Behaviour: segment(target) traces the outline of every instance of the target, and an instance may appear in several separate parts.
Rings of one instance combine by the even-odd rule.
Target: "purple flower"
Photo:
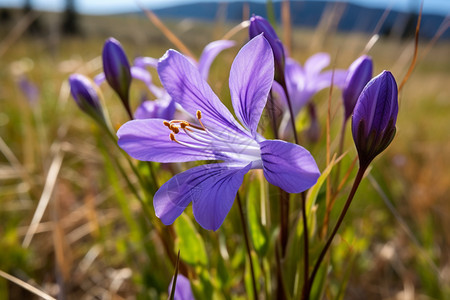
[[[178,274],[177,277],[174,296],[174,300],[195,300],[190,283],[188,278],[187,278],[181,274]],[[172,280],[170,284],[169,285],[168,293],[171,294],[173,282],[173,277]]]
[[[32,82],[24,75],[23,75],[19,77],[18,83],[19,87],[25,96],[28,102],[32,105],[36,104],[39,98],[39,90],[36,85]]]
[[[260,16],[252,16],[250,19],[249,33],[250,39],[251,39],[264,32],[264,35],[271,47],[273,52],[275,64],[275,80],[281,83],[284,81],[283,76],[284,76],[285,62],[285,54],[284,47],[281,41],[277,35],[274,29],[271,25],[267,20]]]
[[[398,112],[398,94],[396,81],[392,74],[388,71],[384,71],[367,84],[359,97],[355,107],[352,119],[352,131],[353,137],[359,156],[360,164],[366,167],[376,156],[388,147],[395,135],[396,131],[396,123]]]
[[[134,114],[134,119],[148,119],[152,118],[167,119],[172,119],[176,111],[175,102],[168,98],[162,98],[160,99],[143,101],[136,110]]]
[[[97,121],[104,123],[105,121],[104,116],[97,92],[91,80],[85,76],[80,74],[72,74],[69,78],[69,82],[71,89],[71,93],[75,101],[82,111],[83,111],[89,115]]]
[[[171,224],[192,201],[194,217],[203,228],[216,231],[224,220],[230,209],[245,174],[252,169],[262,169],[268,181],[290,193],[302,192],[315,184],[320,174],[316,164],[309,152],[300,146],[278,140],[267,140],[257,133],[258,124],[272,84],[274,71],[272,50],[264,37],[260,35],[253,39],[242,48],[232,64],[229,81],[232,104],[237,117],[242,124],[238,123],[230,112],[221,102],[193,64],[181,54],[171,49],[161,59],[158,65],[158,72],[163,85],[173,99],[182,106],[185,111],[196,118],[196,122],[177,120],[168,121],[161,119],[134,120],[124,124],[118,131],[119,145],[134,158],[146,161],[155,161],[165,163],[204,160],[218,160],[223,162],[198,166],[176,175],[162,186],[154,195],[154,206],[156,214],[164,224]]]
[[[102,55],[104,74],[107,82],[118,95],[123,103],[128,112],[130,111],[129,104],[129,93],[131,82],[131,75],[130,66],[128,60],[124,51],[121,45],[117,40],[113,38],[109,38],[105,43],[103,49]]]
[[[343,96],[345,120],[347,120],[352,114],[358,98],[366,84],[369,82],[372,77],[373,69],[373,63],[371,57],[364,55],[353,62],[349,67],[348,72],[344,85],[342,95]]]
[[[305,63],[304,67],[291,58],[287,58],[285,72],[286,83],[291,103],[294,117],[300,112],[300,111],[311,99],[316,93],[325,88],[331,86],[333,77],[333,84],[339,86],[343,86],[347,73],[345,70],[334,70],[334,75],[332,70],[321,71],[330,64],[330,56],[326,53],[317,53],[309,58]],[[276,93],[281,97],[281,104],[284,108],[284,115],[279,130],[281,136],[290,136],[292,128],[289,123],[290,116],[286,97],[282,87],[275,82],[273,88]]]

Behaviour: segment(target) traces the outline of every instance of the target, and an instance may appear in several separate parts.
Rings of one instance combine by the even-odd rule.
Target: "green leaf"
[[[189,217],[184,214],[182,214],[177,220],[174,225],[175,230],[177,237],[175,243],[175,250],[181,250],[181,259],[187,263],[194,266],[198,265],[205,266],[208,264],[208,258],[206,252],[204,243],[202,237],[198,233]]]
[[[311,210],[315,203],[320,190],[325,181],[331,172],[331,171],[335,164],[335,157],[333,157],[329,164],[319,177],[317,182],[309,191],[307,195],[306,210],[307,215],[308,217],[311,211]]]

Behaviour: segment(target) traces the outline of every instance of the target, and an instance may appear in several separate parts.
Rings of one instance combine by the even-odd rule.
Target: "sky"
[[[135,10],[139,8],[139,3],[151,9],[154,9],[181,4],[201,2],[210,2],[211,0],[122,0],[75,0],[77,11],[84,14],[107,14],[125,12]],[[346,1],[364,6],[380,8],[384,9],[390,7],[397,10],[406,11],[418,11],[420,4],[420,0],[346,0]],[[442,15],[450,15],[450,0],[424,0],[424,13],[430,13]],[[39,10],[54,11],[59,11],[63,10],[65,4],[65,0],[31,0],[34,8]],[[0,0],[0,7],[22,7],[26,0]],[[217,0],[221,2],[230,2],[238,0]],[[257,2],[265,2],[265,0],[250,0]],[[330,1],[338,1],[336,0],[327,0]]]

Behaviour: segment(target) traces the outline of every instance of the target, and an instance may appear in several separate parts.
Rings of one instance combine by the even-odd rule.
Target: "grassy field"
[[[109,154],[118,150],[77,106],[69,96],[68,75],[78,72],[92,77],[101,71],[101,49],[106,38],[112,36],[121,41],[130,59],[140,55],[159,57],[172,45],[160,31],[145,18],[123,17],[84,17],[80,20],[83,36],[61,37],[54,28],[41,38],[18,33],[15,39],[10,39],[11,31],[1,27],[0,48],[5,47],[0,59],[0,270],[38,287],[51,296],[65,295],[69,299],[112,299],[133,298],[166,299],[168,284],[173,273],[173,266],[168,259],[158,259],[164,255],[161,238],[148,228],[140,204],[131,194]],[[450,43],[444,40],[429,47],[430,41],[421,41],[416,69],[400,93],[400,110],[395,140],[383,155],[376,159],[358,192],[331,255],[332,267],[325,299],[446,299],[450,296],[450,130]],[[243,242],[236,204],[219,232],[208,232],[195,225],[204,241],[208,268],[197,267],[197,281],[210,277],[210,287],[203,286],[205,294],[221,299],[246,299],[241,269],[245,269],[245,253],[240,246]],[[294,29],[292,57],[303,63],[312,54],[321,51],[330,53],[335,67],[346,68],[362,52],[371,36],[335,33],[331,30]],[[384,69],[391,70],[399,83],[403,79],[411,62],[414,45],[413,41],[382,37],[368,53],[373,57],[376,75]],[[208,42],[222,37],[234,24],[208,24],[185,21],[181,23],[172,20],[166,23],[197,57]],[[248,38],[245,30],[233,36],[239,46],[222,53],[212,67],[209,80],[217,94],[228,100],[228,75],[232,59]],[[127,120],[118,98],[109,89],[102,89],[113,125],[117,128]],[[331,144],[333,151],[337,146],[342,110],[339,90],[332,95]],[[0,299],[24,299],[32,295],[21,287],[0,277]],[[318,106],[322,137],[325,136],[328,90],[324,90],[313,99]],[[316,158],[321,171],[325,166],[325,143],[310,144],[304,144]],[[39,89],[39,95],[35,101],[28,100],[18,84],[25,77]],[[344,170],[351,162],[356,153],[348,130],[345,147],[350,153],[343,160]],[[140,97],[140,83],[133,83],[132,106],[136,107]],[[162,183],[171,176],[167,170],[161,169],[157,180]],[[49,15],[41,22],[56,25],[58,15]],[[338,207],[343,205],[343,195],[335,201]],[[332,213],[331,220],[337,220],[337,214]],[[294,204],[294,212],[299,210],[298,204]],[[345,295],[338,291],[345,286]],[[221,270],[235,270],[227,273]]]

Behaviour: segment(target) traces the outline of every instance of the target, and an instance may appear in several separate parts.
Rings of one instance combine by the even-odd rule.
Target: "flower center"
[[[207,128],[202,121],[202,112],[197,109],[196,116],[199,125],[183,120],[164,121],[163,124],[171,130],[169,137],[171,140],[186,147],[202,150],[206,153],[214,154],[219,160],[236,160],[248,162],[261,159],[261,154],[259,144],[253,139],[244,134],[240,134],[232,130],[218,130],[218,128]]]

